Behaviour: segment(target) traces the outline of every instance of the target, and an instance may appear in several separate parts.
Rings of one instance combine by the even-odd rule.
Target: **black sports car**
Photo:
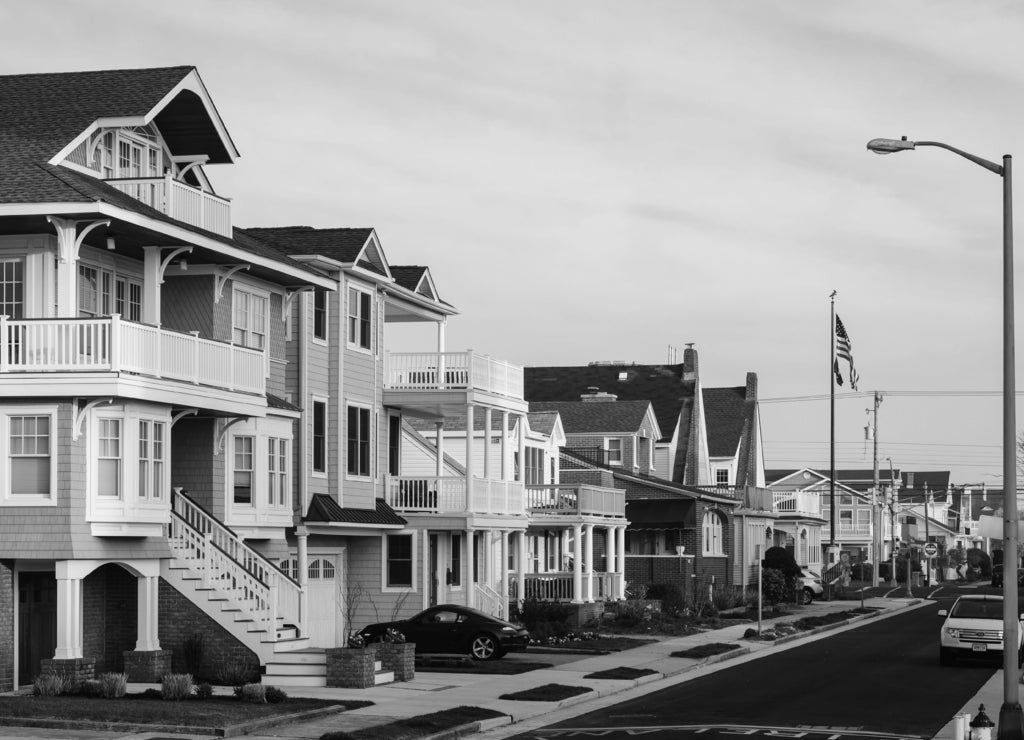
[[[524,627],[493,617],[475,609],[457,605],[437,605],[407,619],[369,625],[358,633],[368,642],[381,641],[389,628],[395,629],[403,634],[407,642],[416,643],[415,653],[469,654],[476,660],[490,660],[499,658],[509,651],[526,651],[529,641],[529,633]]]

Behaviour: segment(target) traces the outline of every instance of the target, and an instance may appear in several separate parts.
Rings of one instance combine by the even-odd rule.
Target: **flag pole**
[[[830,296],[830,362],[829,366],[830,386],[830,526],[829,558],[835,558],[836,510],[835,501],[835,372],[836,362],[835,299],[837,291],[833,290]],[[834,561],[828,564],[833,565]]]

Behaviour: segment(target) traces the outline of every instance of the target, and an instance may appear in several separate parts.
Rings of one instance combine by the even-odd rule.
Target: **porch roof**
[[[695,508],[692,500],[674,499],[657,499],[655,500],[626,500],[625,518],[630,522],[626,529],[635,530],[657,530],[695,528]]]
[[[407,524],[406,520],[400,516],[382,499],[376,499],[376,509],[360,509],[349,507],[341,507],[334,498],[326,494],[314,494],[305,518],[306,523],[336,523],[391,526],[403,526]]]

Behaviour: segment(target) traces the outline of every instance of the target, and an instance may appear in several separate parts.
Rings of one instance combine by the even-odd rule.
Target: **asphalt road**
[[[706,738],[744,735],[832,740],[878,733],[885,737],[933,737],[1000,667],[997,662],[962,664],[947,668],[939,667],[937,633],[942,619],[935,614],[941,605],[951,605],[951,597],[885,619],[864,621],[863,626],[713,673],[676,686],[516,737],[544,738],[563,737],[678,737],[692,734]]]

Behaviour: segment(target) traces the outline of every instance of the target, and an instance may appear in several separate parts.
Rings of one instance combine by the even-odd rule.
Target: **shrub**
[[[186,671],[194,675],[199,675],[201,670],[204,654],[204,648],[205,634],[197,632],[184,641],[183,649]]]
[[[567,625],[573,613],[572,609],[566,604],[559,602],[542,601],[537,599],[527,599],[518,603],[514,619],[520,622],[532,632],[536,624],[543,623],[550,623]]]
[[[762,572],[762,597],[765,603],[770,605],[781,603],[786,599],[786,578],[780,569],[765,567]]]
[[[193,691],[193,678],[191,674],[167,674],[163,677],[161,685],[161,699],[173,701],[179,701],[190,697]]]
[[[530,637],[539,643],[545,643],[551,640],[564,637],[568,634],[569,630],[567,625],[563,623],[545,622],[535,623],[529,630]]]
[[[636,601],[627,601],[618,603],[616,609],[615,622],[626,627],[632,627],[637,625],[652,618],[654,612],[653,607],[649,604],[642,604]]]
[[[966,559],[968,567],[969,579],[972,573],[976,579],[978,577],[985,578],[990,578],[992,569],[992,561],[988,554],[979,548],[971,548],[966,551]]]
[[[280,703],[285,701],[288,699],[286,692],[279,688],[272,686],[266,686],[265,691],[265,698],[267,703]]]
[[[257,683],[247,683],[234,689],[234,696],[243,702],[256,703],[267,703],[266,692],[266,688],[263,684]]]
[[[781,570],[784,576],[798,577],[801,573],[801,568],[796,562],[793,554],[783,547],[776,546],[767,549],[764,554],[764,558],[761,565],[766,568]]]
[[[868,562],[857,562],[851,568],[851,577],[853,580],[864,581],[868,581],[872,580],[873,572],[874,568],[872,563]]]
[[[82,696],[89,697],[102,697],[101,682],[97,679],[87,679],[78,686],[77,693]]]
[[[63,675],[54,673],[37,675],[33,681],[33,695],[45,697],[54,697],[59,696],[67,692],[69,683]]]
[[[219,684],[229,686],[238,686],[248,682],[258,674],[252,664],[247,660],[237,661],[223,660],[216,673],[215,678]]]
[[[197,684],[195,691],[195,698],[199,700],[205,700],[211,698],[213,694],[213,688],[211,684],[206,682]]]
[[[672,614],[680,612],[686,608],[685,597],[682,587],[675,584],[666,583],[650,584],[647,589],[647,598],[653,600],[660,600],[662,611]]]
[[[98,695],[104,698],[111,699],[124,697],[126,693],[128,678],[127,673],[117,673],[109,672],[98,675]]]
[[[141,698],[148,699],[162,699],[162,693],[160,689],[152,688],[147,688],[139,695]]]
[[[732,609],[736,607],[744,606],[748,600],[747,596],[740,587],[734,587],[722,585],[713,588],[712,593],[712,604],[717,611]]]

